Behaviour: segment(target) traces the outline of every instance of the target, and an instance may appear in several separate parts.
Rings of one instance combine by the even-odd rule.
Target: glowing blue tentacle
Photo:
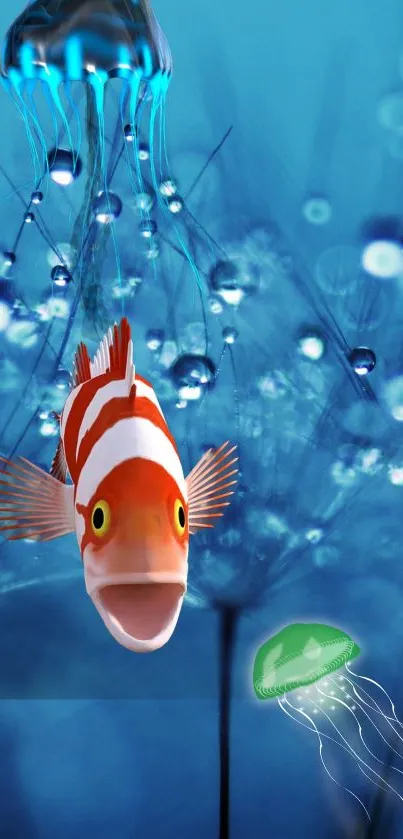
[[[48,169],[47,150],[46,140],[40,125],[33,96],[38,79],[29,80],[27,84],[27,90],[30,104],[32,108],[31,115],[42,147],[43,159],[43,175],[45,175]]]
[[[56,67],[52,66],[48,66],[41,71],[41,78],[48,83],[53,100],[60,115],[66,132],[72,155],[74,168],[76,167],[77,159],[77,155],[73,146],[72,138],[70,128],[59,94],[59,86],[62,82],[62,75]]]
[[[39,157],[29,123],[28,114],[26,104],[21,92],[23,80],[21,75],[18,70],[11,68],[9,71],[9,78],[11,85],[10,89],[11,89],[16,106],[24,122],[28,141],[31,151],[32,165],[33,163],[35,181],[38,181],[38,171],[37,166],[40,166]]]
[[[79,158],[81,149],[82,141],[82,132],[81,121],[79,111],[74,101],[73,96],[71,90],[71,82],[67,81],[65,84],[65,92],[66,98],[68,102],[71,107],[74,114],[77,126],[77,144],[76,149],[77,159]]]
[[[166,204],[161,198],[155,170],[154,147],[155,120],[157,115],[160,103],[160,98],[153,98],[152,103],[150,121],[150,167],[153,186],[157,196],[157,200],[165,216],[168,217],[168,213]],[[189,262],[192,271],[194,275],[201,294],[203,293],[203,287],[198,269],[183,239],[178,230],[178,226],[174,223],[175,232],[182,249]],[[172,224],[172,218],[169,214],[170,220]]]

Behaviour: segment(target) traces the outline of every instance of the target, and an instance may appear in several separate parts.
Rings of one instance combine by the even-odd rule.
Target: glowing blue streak
[[[21,45],[21,47],[19,56],[20,60],[20,64],[23,77],[27,79],[33,78],[35,77],[34,60],[34,53],[32,45],[28,43]]]
[[[82,58],[82,48],[80,39],[76,36],[71,36],[67,41],[65,51],[67,74],[67,78],[73,81],[76,80],[81,80],[83,75]]]

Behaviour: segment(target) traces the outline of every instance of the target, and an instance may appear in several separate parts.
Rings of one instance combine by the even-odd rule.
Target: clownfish
[[[175,440],[170,432],[152,385],[135,372],[130,325],[124,317],[103,339],[91,363],[86,344],[80,344],[75,355],[70,391],[59,419],[60,439],[49,473],[22,457],[15,462],[2,458],[4,467],[0,474],[0,528],[10,540],[27,538],[44,541],[75,532],[82,557],[86,590],[108,630],[118,643],[136,652],[151,652],[166,644],[174,632],[187,588],[189,536],[201,529],[211,527],[232,495],[237,473],[235,448],[226,443],[217,449],[207,451],[185,479]],[[69,473],[72,483],[66,484]]]

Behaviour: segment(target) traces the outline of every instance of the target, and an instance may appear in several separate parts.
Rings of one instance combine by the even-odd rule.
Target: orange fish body
[[[221,508],[228,505],[236,474],[234,450],[225,444],[215,451],[207,452],[185,480],[175,441],[169,430],[152,386],[135,372],[130,326],[125,318],[102,341],[92,363],[85,345],[81,344],[76,352],[73,385],[60,418],[60,443],[49,474],[22,458],[16,463],[7,462],[0,481],[0,527],[10,539],[32,538],[46,540],[75,531],[83,561],[86,590],[112,636],[122,645],[136,652],[150,652],[163,646],[171,638],[179,616],[187,586],[189,537],[200,528],[213,526],[211,520],[222,515]],[[66,483],[67,473],[71,475],[72,485]]]

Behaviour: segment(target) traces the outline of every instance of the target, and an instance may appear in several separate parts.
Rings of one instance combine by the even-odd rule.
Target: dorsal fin
[[[109,373],[115,377],[126,379],[130,390],[134,379],[135,373],[133,361],[133,345],[131,337],[131,331],[129,323],[126,318],[122,318],[119,326],[115,323],[113,329],[109,329],[101,342],[92,362],[90,364],[91,377],[93,378],[102,374]]]
[[[68,469],[67,464],[65,457],[63,443],[60,438],[55,455],[52,462],[50,470],[50,474],[55,478],[61,482],[65,484],[66,482]]]
[[[82,341],[78,346],[76,352],[73,366],[72,381],[72,386],[73,388],[87,381],[91,378],[91,373],[90,360],[87,348],[85,344]]]

